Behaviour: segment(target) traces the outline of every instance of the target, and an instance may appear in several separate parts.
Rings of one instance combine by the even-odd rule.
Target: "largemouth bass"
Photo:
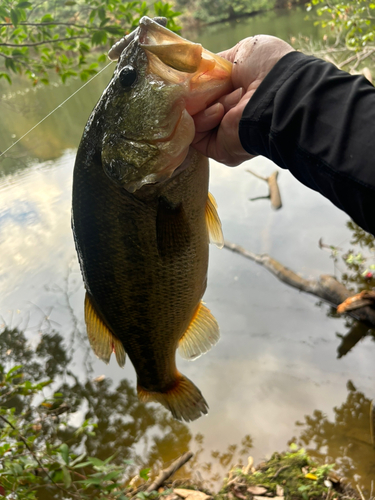
[[[209,239],[221,246],[223,242],[220,222],[213,197],[208,194],[208,160],[190,147],[194,134],[194,123],[191,116],[231,89],[231,63],[176,35],[157,22],[144,17],[136,30],[113,47],[109,55],[118,61],[113,77],[88,120],[78,151],[74,170],[73,189],[72,225],[82,273],[86,289],[85,318],[89,340],[96,356],[108,363],[113,351],[120,366],[124,365],[127,353],[136,371],[138,396],[143,401],[157,401],[170,410],[175,418],[189,421],[207,413],[207,404],[198,388],[177,370],[175,356],[176,348],[184,358],[193,359],[206,352],[219,338],[219,325],[201,300],[206,287]]]

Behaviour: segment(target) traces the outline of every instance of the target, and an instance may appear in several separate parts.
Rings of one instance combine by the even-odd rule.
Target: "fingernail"
[[[218,114],[219,110],[221,106],[219,103],[217,103],[208,108],[204,111],[204,115],[207,117],[210,117],[214,115]]]

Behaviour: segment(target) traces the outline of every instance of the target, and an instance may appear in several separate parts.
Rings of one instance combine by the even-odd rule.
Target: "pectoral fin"
[[[218,323],[207,307],[201,302],[187,330],[180,340],[178,349],[181,356],[186,359],[192,360],[207,352],[209,349],[217,343],[220,337]]]
[[[122,342],[114,336],[97,313],[88,293],[86,291],[85,302],[85,319],[88,337],[92,348],[96,356],[108,365],[112,352],[115,352],[117,361],[120,367],[124,367],[126,355]]]
[[[209,234],[210,243],[214,243],[219,249],[223,248],[224,244],[224,239],[222,231],[222,227],[220,219],[217,210],[217,206],[216,201],[212,194],[208,192],[208,197],[207,201],[205,214],[207,226]]]

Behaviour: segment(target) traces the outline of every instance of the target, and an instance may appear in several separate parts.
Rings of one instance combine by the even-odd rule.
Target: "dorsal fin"
[[[217,343],[220,337],[218,323],[207,307],[201,302],[197,309],[197,310],[192,319],[188,328],[180,340],[178,349],[181,356],[186,359],[192,360],[207,352],[209,349]]]
[[[217,205],[215,199],[211,193],[208,193],[208,198],[207,200],[205,213],[207,228],[208,228],[210,243],[214,243],[217,247],[221,249],[224,245],[224,239],[222,231],[222,227],[220,219],[217,210]]]
[[[114,336],[97,313],[94,305],[88,293],[86,291],[85,302],[85,318],[87,333],[91,346],[96,356],[108,365],[112,352],[115,352],[117,361],[120,367],[123,367],[125,363],[126,355],[124,348],[120,340]]]

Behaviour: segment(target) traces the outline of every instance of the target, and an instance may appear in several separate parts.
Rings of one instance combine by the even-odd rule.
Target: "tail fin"
[[[198,419],[202,415],[208,413],[208,406],[199,389],[186,377],[179,373],[174,387],[166,392],[154,392],[148,391],[140,386],[137,387],[139,399],[143,402],[149,402],[151,401],[160,403],[172,413],[173,417],[178,420],[191,421]]]

